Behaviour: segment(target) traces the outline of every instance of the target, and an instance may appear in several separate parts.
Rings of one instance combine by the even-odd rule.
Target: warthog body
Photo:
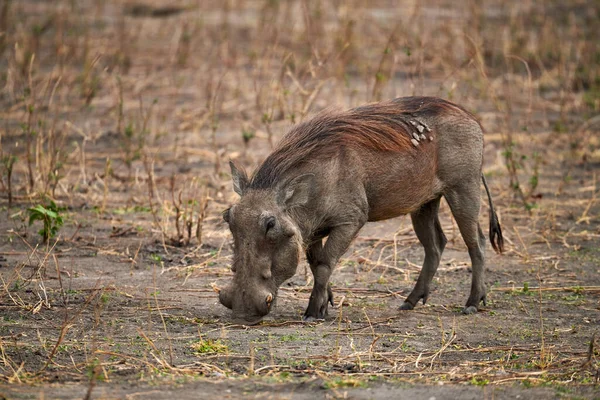
[[[408,97],[364,106],[341,112],[324,112],[307,121],[294,126],[250,179],[231,162],[234,190],[241,196],[241,200],[223,213],[234,238],[233,282],[220,292],[220,302],[233,310],[234,319],[250,324],[259,322],[270,311],[280,285],[294,275],[301,256],[304,251],[314,277],[314,284],[304,320],[322,319],[327,315],[328,303],[333,304],[333,297],[329,282],[332,270],[366,221],[378,221],[410,213],[416,235],[425,249],[424,264],[415,287],[400,308],[404,310],[412,309],[421,298],[425,303],[446,242],[438,217],[440,198],[445,197],[467,246],[472,263],[472,287],[463,312],[474,313],[482,300],[485,305],[486,293],[483,276],[485,239],[478,221],[480,206],[480,183],[482,178],[490,203],[490,240],[495,250],[502,251],[502,234],[482,172],[483,135],[481,126],[473,115],[458,105],[433,97]]]

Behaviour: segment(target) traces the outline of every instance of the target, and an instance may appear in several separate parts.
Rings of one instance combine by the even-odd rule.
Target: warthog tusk
[[[218,287],[215,283],[211,283],[210,285],[214,292],[219,293],[220,293],[221,289],[221,288]]]
[[[266,298],[266,302],[268,307],[270,307],[271,304],[273,300],[273,297],[271,293],[269,293]]]

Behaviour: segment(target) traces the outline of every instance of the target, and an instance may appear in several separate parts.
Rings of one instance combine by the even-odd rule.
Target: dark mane
[[[309,158],[313,159],[332,156],[345,147],[352,147],[365,150],[388,152],[419,151],[411,144],[411,136],[414,129],[409,122],[414,118],[433,116],[443,114],[457,114],[475,119],[473,115],[464,109],[452,103],[433,97],[407,97],[384,102],[370,104],[344,111],[336,111],[328,110],[321,112],[311,119],[296,125],[283,137],[275,149],[255,172],[249,186],[255,189],[265,189],[273,187],[286,172],[302,164]]]

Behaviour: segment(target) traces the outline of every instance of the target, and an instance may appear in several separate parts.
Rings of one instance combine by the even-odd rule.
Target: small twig
[[[597,332],[594,332],[590,340],[589,346],[588,349],[586,361],[582,364],[581,368],[584,368],[590,365],[592,361],[593,355],[594,357],[594,349],[596,338]]]
[[[37,374],[41,374],[48,366],[53,360],[61,343],[63,342],[64,338],[69,330],[73,325],[73,323],[98,294],[103,290],[98,289],[97,287],[100,281],[97,281],[95,289],[86,299],[84,303],[75,314],[69,318],[67,309],[65,307],[65,319],[61,327],[61,330],[58,338],[52,350],[48,356],[48,360],[46,362],[37,372]]]
[[[538,291],[540,290],[544,292],[549,291],[559,291],[578,292],[583,291],[587,292],[591,292],[600,291],[600,286],[573,286],[569,287],[543,287],[545,288],[537,287],[529,287],[528,290],[531,291]],[[513,287],[501,287],[499,288],[492,288],[491,291],[519,291],[523,288]]]
[[[256,375],[263,371],[268,370],[272,370],[286,368],[292,368],[288,365],[279,365],[275,364],[277,365],[270,365],[264,366],[253,371],[254,375]]]

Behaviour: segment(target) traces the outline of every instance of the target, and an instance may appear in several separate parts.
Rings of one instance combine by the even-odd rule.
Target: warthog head
[[[246,174],[236,168],[231,162],[231,166],[234,189],[241,197],[240,201],[225,211],[222,216],[228,224],[233,236],[234,250],[232,269],[234,276],[231,284],[220,291],[219,299],[222,304],[232,310],[234,321],[246,324],[254,324],[260,322],[263,317],[269,313],[276,300],[278,288],[283,282],[294,275],[302,252],[302,238],[298,226],[288,214],[292,208],[306,204],[311,191],[312,174],[298,176],[287,181],[281,187],[266,189],[254,189],[250,187]]]

